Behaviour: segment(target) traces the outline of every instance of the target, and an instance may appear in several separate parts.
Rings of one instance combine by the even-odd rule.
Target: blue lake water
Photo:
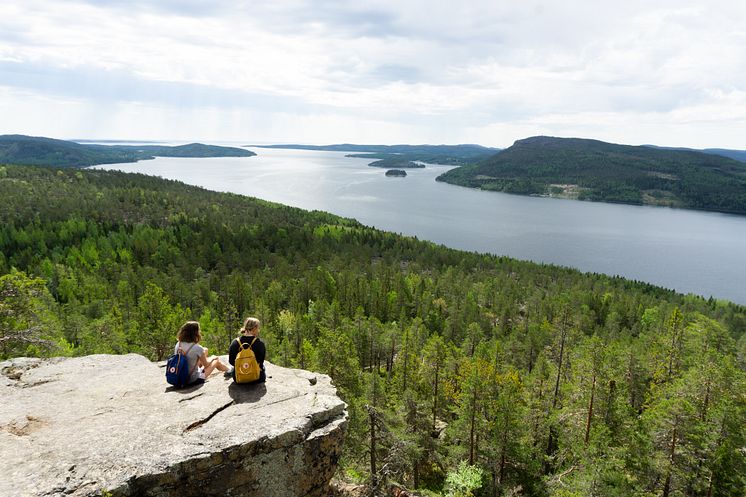
[[[646,207],[529,197],[482,191],[436,182],[434,178],[451,167],[433,166],[409,171],[406,178],[385,177],[385,170],[367,166],[369,160],[345,157],[345,153],[254,148],[256,157],[193,159],[171,158],[96,167],[149,174],[180,181],[218,191],[234,192],[311,210],[321,210],[356,219],[367,225],[440,243],[454,248],[505,255],[521,259],[564,265],[587,271],[618,275],[689,293],[746,303],[746,216],[741,216],[655,207]]]

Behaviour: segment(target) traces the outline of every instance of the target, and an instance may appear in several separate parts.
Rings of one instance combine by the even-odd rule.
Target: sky
[[[0,134],[24,134],[69,139],[163,140],[262,143],[362,143],[366,144],[473,143],[503,148],[522,138],[537,135],[593,138],[617,143],[746,149],[746,2],[738,0],[557,0],[553,1],[323,0],[226,1],[166,0],[3,0],[0,4]]]

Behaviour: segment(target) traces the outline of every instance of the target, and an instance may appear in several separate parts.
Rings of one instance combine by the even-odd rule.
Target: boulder
[[[347,420],[346,404],[338,398],[329,376],[276,366],[265,362],[268,378],[265,385],[238,385],[221,373],[214,373],[204,384],[177,390],[166,385],[163,367],[137,354],[119,356],[97,355],[74,358],[35,359],[19,358],[0,363],[0,495],[5,496],[195,496],[324,496],[341,452]]]

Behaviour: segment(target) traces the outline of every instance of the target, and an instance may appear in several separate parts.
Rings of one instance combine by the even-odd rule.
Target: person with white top
[[[207,357],[208,348],[198,345],[202,338],[199,322],[195,321],[188,321],[181,326],[177,336],[178,341],[175,346],[174,353],[177,353],[180,348],[186,356],[187,363],[190,373],[189,384],[206,379],[215,369],[225,372],[229,370],[228,366],[222,363],[218,357]]]

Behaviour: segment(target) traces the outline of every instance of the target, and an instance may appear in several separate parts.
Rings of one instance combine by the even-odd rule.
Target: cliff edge
[[[161,496],[323,496],[341,453],[347,420],[346,405],[338,398],[328,376],[266,364],[268,380],[265,385],[241,386],[217,372],[204,384],[180,390],[167,389],[163,368],[138,355],[132,354],[122,356],[98,355],[75,358],[36,359],[18,358],[0,363],[0,496]]]

